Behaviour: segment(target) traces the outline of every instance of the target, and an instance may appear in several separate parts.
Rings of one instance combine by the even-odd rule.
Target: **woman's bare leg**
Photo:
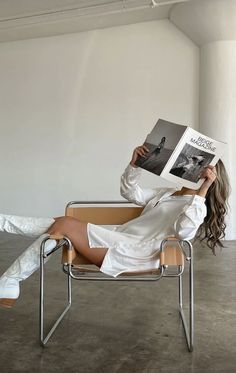
[[[64,235],[70,239],[76,251],[77,251],[84,256],[90,261],[98,266],[101,266],[106,253],[108,249],[106,248],[90,248],[88,240],[87,229],[87,223],[81,222],[75,218],[69,217],[61,217],[55,219],[55,223],[48,229],[48,234],[59,234]]]

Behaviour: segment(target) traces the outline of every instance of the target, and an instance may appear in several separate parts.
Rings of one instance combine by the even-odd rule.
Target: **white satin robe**
[[[107,274],[115,277],[124,272],[153,269],[159,267],[159,250],[161,241],[168,236],[175,236],[181,239],[191,240],[195,235],[199,227],[203,222],[206,212],[205,198],[197,195],[171,196],[177,189],[166,188],[148,189],[142,189],[138,183],[142,172],[141,168],[134,168],[129,164],[121,178],[121,195],[129,201],[145,207],[141,215],[137,218],[117,227],[110,229],[103,226],[88,223],[88,232],[89,244],[91,248],[104,247],[108,248],[100,270]]]

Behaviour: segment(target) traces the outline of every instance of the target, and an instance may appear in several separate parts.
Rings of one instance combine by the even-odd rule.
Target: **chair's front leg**
[[[181,240],[177,238],[173,237],[168,237],[161,242],[160,250],[161,252],[160,259],[161,265],[165,266],[168,262],[168,260],[166,264],[165,257],[165,245],[170,241],[176,241],[181,249],[183,255],[188,262],[189,260],[189,327],[188,327],[185,316],[183,308],[183,284],[182,279],[184,268],[184,264],[180,265],[181,261],[180,260],[178,265],[179,269],[178,273],[173,275],[164,273],[164,277],[179,277],[179,310],[181,317],[185,334],[187,345],[190,352],[193,351],[194,326],[194,306],[193,283],[193,250],[192,245],[189,241],[185,240]],[[189,255],[187,255],[183,247],[184,243],[188,245]]]
[[[179,309],[183,325],[187,343],[189,351],[191,352],[193,351],[194,331],[194,297],[193,276],[193,251],[192,244],[188,241],[183,241],[188,245],[189,253],[189,257],[188,255],[187,259],[189,262],[189,330],[188,328],[183,308],[183,287],[182,276],[183,275],[179,276]]]
[[[71,279],[69,272],[68,271],[67,278],[67,304],[65,308],[61,314],[55,322],[45,337],[44,334],[44,267],[46,258],[54,252],[66,244],[68,246],[68,250],[72,251],[72,245],[70,241],[67,237],[57,236],[53,235],[53,236],[48,235],[41,243],[40,252],[40,299],[39,320],[40,343],[44,347],[56,329],[58,325],[64,317],[70,307],[72,302]],[[46,254],[44,250],[46,241],[50,239],[55,239],[59,241],[57,246],[50,253]]]

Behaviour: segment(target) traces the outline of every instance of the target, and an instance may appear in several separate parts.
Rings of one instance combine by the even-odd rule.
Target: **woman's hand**
[[[217,177],[217,174],[216,169],[214,166],[208,165],[203,171],[201,175],[201,179],[205,179],[197,194],[201,196],[205,197],[209,188],[215,181]]]
[[[138,156],[146,157],[146,155],[149,151],[149,150],[145,145],[141,145],[141,146],[136,147],[133,152],[132,158],[130,164],[134,167],[138,167],[135,165],[136,159],[137,161]]]

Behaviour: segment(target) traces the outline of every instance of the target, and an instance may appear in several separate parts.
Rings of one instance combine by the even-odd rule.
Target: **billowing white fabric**
[[[0,231],[4,231],[9,233],[30,236],[32,237],[39,236],[45,233],[47,230],[55,221],[53,218],[45,218],[29,217],[25,217],[12,215],[8,215],[0,214]]]
[[[18,298],[20,291],[19,282],[27,278],[39,268],[40,264],[40,249],[42,241],[49,235],[43,234],[34,241],[15,261],[5,272],[0,278],[0,298],[7,298],[14,299]],[[48,253],[55,248],[57,243],[55,239],[51,239],[46,241],[44,249],[44,253]],[[46,260],[50,259],[48,257]]]
[[[108,249],[101,267],[101,271],[107,274],[115,277],[124,272],[152,269],[159,267],[159,250],[161,241],[168,236],[175,236],[181,239],[191,240],[195,235],[199,227],[203,222],[206,212],[205,198],[197,195],[172,195],[177,189],[166,188],[148,189],[142,189],[138,184],[141,173],[141,169],[128,165],[121,178],[121,195],[129,201],[145,207],[141,215],[137,218],[130,221],[111,230],[98,225],[88,224],[88,235],[90,248],[103,247],[109,248]]]

